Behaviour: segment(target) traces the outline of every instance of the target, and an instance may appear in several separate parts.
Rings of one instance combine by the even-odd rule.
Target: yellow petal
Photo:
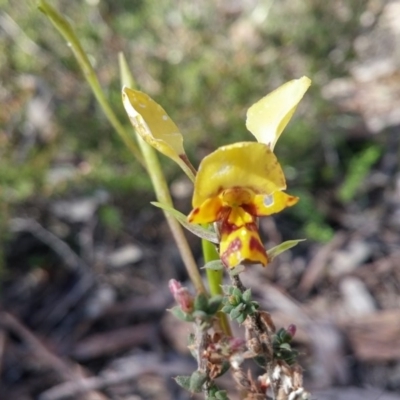
[[[234,268],[240,264],[261,264],[266,267],[268,261],[268,257],[264,247],[260,239],[257,228],[256,223],[253,222],[234,229],[229,229],[229,225],[222,224],[221,229],[220,256],[221,260],[226,267],[230,268]]]
[[[200,165],[196,176],[194,192],[192,203],[194,208],[198,207],[207,199],[217,196],[223,191],[230,188],[246,188],[251,190],[256,194],[270,195],[276,191],[287,188],[283,172],[279,163],[276,157],[266,145],[254,142],[243,142],[221,147],[203,159]]]
[[[231,208],[230,212],[227,218],[227,222],[233,225],[237,226],[241,226],[246,224],[247,223],[251,223],[254,221],[254,217],[243,209],[242,207],[234,207],[232,208]]]
[[[283,130],[290,120],[295,111],[298,104],[311,84],[311,80],[305,76],[299,79],[290,81],[281,86],[266,96],[250,107],[247,113],[246,127],[255,136],[258,142],[266,144],[273,150],[276,143]]]
[[[295,196],[292,196],[280,191],[278,191],[269,196],[257,195],[255,196],[251,205],[245,208],[250,214],[257,216],[267,216],[281,211],[286,208],[294,205],[298,202],[299,198]]]
[[[223,207],[221,199],[217,196],[206,200],[198,207],[194,208],[188,216],[187,219],[189,223],[193,223],[202,224],[211,223],[217,221],[220,217],[221,212]]]
[[[122,91],[123,103],[132,124],[140,135],[147,143],[155,148],[163,154],[169,157],[179,164],[186,174],[194,181],[194,174],[186,162],[187,158],[183,145],[183,137],[175,123],[171,119],[163,108],[146,94],[142,92],[124,87]]]

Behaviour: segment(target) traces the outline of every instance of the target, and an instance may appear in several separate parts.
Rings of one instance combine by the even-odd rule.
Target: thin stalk
[[[201,292],[206,293],[201,276],[181,226],[177,220],[167,213],[164,213],[185,265],[189,276],[197,292]],[[138,137],[138,141],[147,165],[148,172],[152,182],[158,201],[173,206],[173,205],[168,186],[166,182],[155,150],[140,137]]]
[[[223,271],[219,270],[215,271],[210,269],[206,269],[207,280],[209,285],[210,295],[223,295],[222,285],[223,275]],[[220,259],[219,255],[214,244],[206,240],[202,239],[202,248],[204,260],[205,264],[211,261]],[[222,329],[227,336],[232,336],[230,324],[225,313],[218,312],[219,321]]]
[[[39,10],[44,13],[54,26],[67,42],[67,44],[71,49],[83,73],[86,80],[91,87],[92,91],[108,120],[125,144],[139,162],[145,167],[145,163],[141,153],[137,145],[128,131],[121,123],[116,116],[109,103],[102,89],[96,74],[71,25],[58,11],[44,0],[38,0],[38,6]]]

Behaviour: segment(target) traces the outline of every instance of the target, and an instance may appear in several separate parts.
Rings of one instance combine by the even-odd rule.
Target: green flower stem
[[[223,295],[222,285],[223,275],[223,271],[219,270],[215,271],[210,269],[206,269],[207,278],[211,295]],[[202,239],[202,247],[204,259],[205,264],[211,261],[220,259],[219,255],[214,244],[206,240]],[[218,312],[219,321],[222,329],[227,336],[232,336],[231,328],[226,313]]]
[[[83,73],[103,111],[110,123],[137,160],[145,167],[145,163],[141,153],[137,145],[128,131],[120,122],[113,111],[102,89],[95,72],[72,27],[66,19],[54,8],[44,0],[38,0],[38,6],[39,10],[44,13],[51,22],[67,42],[73,53]]]
[[[201,292],[206,293],[201,276],[181,226],[176,219],[165,212],[164,213],[175,240],[187,270],[189,276],[197,292]],[[150,176],[156,195],[158,201],[173,206],[168,186],[166,182],[155,150],[140,137],[138,137],[138,141],[147,165],[148,172]]]
[[[169,189],[160,165],[157,154],[154,149],[143,140],[140,135],[136,131],[137,140],[145,160],[148,173],[151,179],[157,199],[160,203],[167,204],[173,207],[173,203],[170,194]],[[166,212],[164,213],[179,250],[187,270],[189,276],[198,293],[199,292],[206,293],[202,279],[181,226],[177,220]],[[126,86],[133,89],[136,86],[123,53],[119,53],[119,58],[120,74],[122,86]]]

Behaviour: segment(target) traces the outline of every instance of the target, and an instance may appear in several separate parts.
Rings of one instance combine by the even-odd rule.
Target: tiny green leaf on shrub
[[[179,306],[176,306],[169,310],[176,318],[177,318],[185,322],[193,322],[194,320],[193,316],[190,314],[185,313]]]
[[[228,393],[224,390],[221,390],[215,393],[215,398],[218,400],[229,400],[227,394]]]
[[[176,376],[174,379],[178,385],[185,389],[186,390],[190,391],[191,376]]]
[[[246,317],[246,315],[244,314],[240,314],[242,315],[238,315],[240,316],[236,318],[236,321],[240,324],[241,324],[245,321]]]
[[[228,285],[221,285],[221,287],[223,291],[223,293],[227,295],[231,295],[233,288],[232,286]]]
[[[208,299],[206,295],[203,293],[201,293],[197,295],[194,301],[194,309],[197,311],[202,311],[207,312],[208,303]]]
[[[216,271],[224,269],[224,266],[220,260],[212,260],[205,264],[201,269],[208,269]]]
[[[206,374],[198,370],[193,372],[190,378],[190,391],[193,392],[198,393],[202,391],[203,386],[207,379],[207,375]]]
[[[201,320],[209,320],[209,316],[208,316],[207,312],[201,310],[197,310],[192,313],[193,317],[194,317]]]
[[[240,304],[230,312],[230,318],[234,320],[238,318],[242,313],[245,307],[245,305],[244,304]]]
[[[284,343],[280,344],[280,349],[287,350],[287,351],[291,351],[291,345],[288,343]]]
[[[221,370],[219,374],[219,375],[216,376],[216,378],[221,376],[225,374],[230,368],[231,364],[229,362],[225,361],[223,361]]]
[[[208,312],[210,315],[214,315],[218,310],[220,307],[223,300],[223,297],[219,295],[215,295],[217,296],[213,296],[208,302]]]
[[[242,295],[243,301],[248,302],[251,300],[251,289],[247,289]]]
[[[234,307],[232,305],[228,304],[226,304],[221,310],[221,312],[226,313],[230,313],[231,311]]]
[[[287,330],[283,328],[280,328],[276,334],[275,338],[276,338],[277,343],[287,343],[291,342],[293,338]]]
[[[245,270],[245,267],[243,265],[239,265],[229,270],[229,274],[232,276],[234,276],[238,275]]]
[[[240,299],[238,300],[239,302],[242,296],[242,292],[237,288],[235,286],[232,292],[232,294],[236,299]]]

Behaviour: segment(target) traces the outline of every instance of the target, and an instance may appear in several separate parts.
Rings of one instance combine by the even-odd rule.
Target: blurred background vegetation
[[[349,202],[356,196],[363,177],[380,156],[379,138],[368,138],[355,145],[349,143],[349,132],[360,124],[358,117],[342,111],[322,97],[321,88],[335,78],[346,76],[355,55],[353,43],[360,31],[360,18],[366,11],[367,2],[362,0],[330,2],[320,0],[243,2],[219,1],[110,1],[88,0],[79,2],[59,1],[54,3],[71,21],[94,65],[103,87],[122,121],[128,122],[121,105],[117,58],[118,52],[124,51],[140,88],[164,106],[185,135],[186,147],[194,164],[218,145],[252,139],[244,125],[246,109],[254,102],[287,80],[306,75],[312,78],[313,85],[279,144],[277,153],[286,170],[290,192],[301,195],[303,201],[290,212],[300,234],[314,240],[328,241],[334,230],[319,193],[335,186],[334,199],[339,202]],[[86,193],[102,188],[117,196],[130,196],[137,191],[151,191],[147,177],[114,133],[99,109],[68,47],[33,3],[2,0],[0,47],[1,54],[0,75],[3,83],[0,95],[3,106],[0,112],[0,208],[2,225],[24,204],[68,193]],[[163,159],[164,170],[171,181],[181,173],[175,165]],[[106,223],[118,224],[118,209],[110,209],[104,213]]]
[[[284,167],[290,193],[302,197],[297,205],[273,219],[264,219],[260,227],[274,234],[268,220],[274,220],[284,240],[304,237],[309,239],[294,249],[300,256],[295,263],[284,256],[277,281],[298,299],[314,296],[312,306],[325,316],[351,308],[342,302],[341,281],[354,271],[340,269],[348,260],[353,268],[363,265],[360,275],[380,311],[398,307],[398,259],[389,258],[398,247],[400,223],[399,191],[400,59],[400,2],[396,0],[262,0],[204,0],[192,1],[170,0],[58,0],[51,3],[70,20],[90,57],[101,84],[121,121],[128,126],[128,120],[122,106],[117,56],[123,51],[139,87],[163,106],[184,134],[187,153],[195,166],[219,145],[254,139],[245,127],[245,114],[250,105],[286,81],[306,75],[314,81],[276,147],[278,157]],[[95,100],[68,46],[32,1],[0,0],[0,242],[2,281],[10,288],[7,295],[12,309],[27,325],[45,335],[51,332],[57,344],[69,335],[71,343],[81,334],[79,317],[73,325],[68,312],[53,320],[58,303],[69,290],[68,273],[37,244],[13,226],[18,217],[36,220],[72,247],[92,268],[92,275],[105,270],[105,256],[118,245],[136,240],[142,246],[152,240],[153,248],[168,237],[160,226],[161,212],[149,204],[155,198],[147,176],[114,132]],[[122,299],[130,293],[148,294],[160,275],[155,258],[161,258],[158,246],[143,269],[120,273],[123,278],[101,276]],[[90,240],[105,246],[95,262],[85,252],[83,231],[93,222],[91,216],[79,226],[56,210],[61,201],[73,203],[75,199],[92,199],[97,217]],[[176,165],[159,156],[179,209],[186,213],[190,207],[190,185]],[[361,256],[354,250],[342,253],[339,272],[331,272],[330,258],[339,249],[358,239],[364,245]],[[39,284],[31,292],[23,290],[24,274],[37,267]],[[313,258],[318,249],[329,249],[322,262]],[[34,321],[29,303],[43,313]],[[375,262],[382,262],[382,275],[375,275]],[[264,274],[269,278],[278,270],[272,265]],[[125,279],[130,273],[141,275],[136,281]],[[20,252],[26,259],[19,265],[15,262]],[[39,272],[50,271],[51,280]],[[300,278],[303,283],[302,294],[298,290]],[[398,381],[386,387],[399,388]],[[330,240],[344,232],[339,241]],[[390,277],[386,263],[393,266]],[[317,272],[306,273],[317,265]],[[168,270],[168,278],[177,274]],[[323,354],[322,360],[333,359]]]
[[[309,1],[218,2],[88,1],[78,2],[57,1],[57,6],[72,22],[120,119],[127,123],[121,104],[117,59],[119,50],[125,53],[140,88],[152,96],[167,109],[184,134],[188,151],[195,165],[218,145],[252,139],[244,127],[245,112],[252,103],[287,80],[306,75],[312,77],[313,85],[277,149],[278,157],[285,166],[291,193],[301,194],[302,202],[290,212],[304,235],[311,239],[325,241],[330,240],[334,228],[319,201],[324,190],[335,187],[334,200],[345,203],[351,201],[357,194],[363,178],[382,153],[379,138],[364,138],[352,143],[348,136],[361,125],[357,116],[345,113],[322,97],[321,89],[335,78],[347,76],[355,54],[353,43],[361,29],[359,21],[366,9],[366,1],[339,2]],[[1,220],[5,221],[23,203],[66,193],[86,193],[102,187],[116,196],[129,196],[137,190],[151,190],[146,176],[116,136],[99,109],[68,47],[33,3],[5,2],[2,15],[2,33],[0,37],[2,92],[0,173],[1,185]],[[172,181],[180,172],[171,162],[162,160],[167,175]],[[107,218],[112,224],[119,219]]]

